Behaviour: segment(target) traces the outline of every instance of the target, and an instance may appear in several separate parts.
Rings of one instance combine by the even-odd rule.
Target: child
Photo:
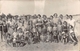
[[[62,31],[62,22],[60,21],[58,21],[58,26],[57,24],[58,30],[58,41],[61,41],[61,37]]]
[[[33,38],[34,43],[36,43],[38,40],[37,30],[35,26],[32,28]]]
[[[18,31],[19,39],[18,37],[20,44],[19,42],[19,46],[23,46],[24,42],[24,36],[23,32],[21,28],[19,28]]]
[[[7,43],[9,46],[12,42],[12,38],[13,39],[11,34],[7,33],[7,38],[6,36],[7,42]]]
[[[65,45],[68,41],[68,35],[69,37],[68,32],[68,28],[67,23],[68,22],[64,21],[62,27],[63,31],[62,29],[62,34],[64,42]]]
[[[58,43],[58,35],[57,28],[58,30],[57,25],[58,24],[54,24],[53,29],[53,33],[54,41],[56,42],[57,41]]]
[[[28,44],[32,44],[33,42],[33,35],[29,30],[28,37]]]
[[[46,42],[46,38],[47,40],[46,35],[43,31],[42,34],[41,33],[40,38],[41,42]]]
[[[13,36],[13,47],[16,47],[17,38],[18,34],[16,30],[17,29],[14,29]]]
[[[52,36],[52,27],[50,22],[48,22],[47,29],[47,41],[53,41],[51,40]]]
[[[42,26],[43,22],[41,18],[41,16],[38,16],[36,25],[38,32],[39,36],[41,34]]]
[[[30,31],[26,30],[24,32],[24,38],[25,42],[23,43],[28,44],[28,40],[29,40],[28,36],[29,32]]]
[[[47,32],[50,31],[48,32],[52,32],[52,28],[51,24],[50,19],[48,19],[47,26]]]
[[[49,32],[47,32],[47,37],[46,41],[49,42],[51,42],[51,33]]]
[[[53,33],[53,41],[58,43],[58,39],[57,32],[55,30]]]

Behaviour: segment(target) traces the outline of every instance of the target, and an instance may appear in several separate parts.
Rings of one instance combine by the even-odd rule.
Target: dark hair
[[[62,21],[60,20],[59,19],[58,24],[60,22],[61,25],[62,23]]]
[[[40,16],[42,15],[38,14],[39,17],[42,17]]]
[[[72,24],[71,26],[70,24],[71,28],[73,28]]]
[[[55,15],[58,16],[58,15],[59,14],[55,13],[52,15],[55,16]]]
[[[64,20],[63,24],[66,23],[67,24],[66,20],[65,22]]]
[[[58,16],[61,18],[64,16],[61,14]]]
[[[73,18],[72,14],[71,16],[70,14],[69,17]]]

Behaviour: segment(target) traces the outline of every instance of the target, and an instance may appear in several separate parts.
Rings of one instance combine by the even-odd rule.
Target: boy
[[[58,35],[57,28],[58,30],[57,25],[58,24],[54,24],[53,27],[53,33],[54,41],[57,42],[58,42]]]

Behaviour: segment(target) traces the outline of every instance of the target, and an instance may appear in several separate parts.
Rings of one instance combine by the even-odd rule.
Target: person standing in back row
[[[52,20],[54,24],[58,24],[58,20],[59,20],[57,13],[56,12],[53,16],[53,20]]]

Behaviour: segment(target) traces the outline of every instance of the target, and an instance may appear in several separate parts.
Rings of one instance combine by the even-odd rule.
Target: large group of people
[[[75,46],[78,42],[78,41],[76,37],[74,29],[75,25],[75,20],[74,20],[72,15],[67,15],[63,16],[62,14],[58,15],[59,14],[55,13],[54,14],[49,16],[49,17],[45,15],[36,14],[32,15],[14,15],[14,16],[10,14],[6,15],[4,14],[0,15],[0,27],[1,37],[2,41],[6,41],[8,45],[9,44],[12,44],[13,46],[14,47],[19,46],[23,46],[25,44],[35,44],[41,42],[49,43],[53,42],[57,43],[61,42],[65,44],[68,43],[73,43]]]

